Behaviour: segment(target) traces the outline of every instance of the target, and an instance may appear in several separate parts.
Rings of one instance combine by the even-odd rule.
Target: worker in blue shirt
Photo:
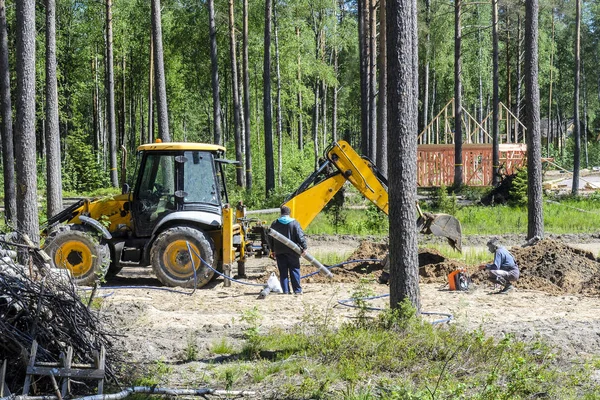
[[[488,278],[491,282],[504,286],[498,293],[508,293],[514,289],[512,283],[519,279],[520,274],[518,266],[513,256],[505,247],[501,246],[499,240],[496,238],[492,238],[487,244],[488,250],[495,255],[492,263],[479,265],[479,270],[488,270]]]
[[[268,236],[268,241],[271,251],[271,256],[276,259],[280,275],[280,281],[284,295],[290,293],[289,285],[291,280],[292,291],[296,295],[302,295],[302,288],[300,282],[300,264],[299,255],[293,250],[286,245]],[[303,231],[298,221],[290,216],[291,212],[290,208],[286,206],[280,207],[281,216],[271,224],[271,228],[287,238],[297,245],[302,251],[302,256],[307,249],[307,242]]]

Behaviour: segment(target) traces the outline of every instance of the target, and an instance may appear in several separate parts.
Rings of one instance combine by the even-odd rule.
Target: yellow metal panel
[[[346,179],[352,183],[359,191],[364,196],[376,205],[379,209],[388,215],[388,194],[387,190],[375,175],[371,167],[371,163],[364,159],[345,141],[339,141],[334,144],[328,153],[328,157],[342,173]]]
[[[82,213],[104,224],[110,232],[115,232],[120,225],[124,225],[130,228],[132,227],[131,214],[129,211],[125,211],[124,204],[129,201],[129,195],[126,194],[88,201],[79,209],[76,212],[77,216],[68,222],[77,224],[81,223],[78,216]]]
[[[166,143],[159,143],[143,144],[138,147],[138,151],[154,151],[183,150],[187,150],[194,151],[194,150],[215,152],[220,151],[224,151],[227,149],[225,147],[213,144],[201,143],[173,142]]]
[[[239,226],[233,224],[234,214],[234,210],[228,205],[223,206],[223,239],[222,243],[223,265],[231,265],[235,258],[235,251],[233,247],[233,238],[234,230],[239,230]]]
[[[346,180],[340,173],[325,180],[301,193],[283,204],[291,208],[291,216],[297,220],[303,229],[307,227],[341,188],[344,184]]]

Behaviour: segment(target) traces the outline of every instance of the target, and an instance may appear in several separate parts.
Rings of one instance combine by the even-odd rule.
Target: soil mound
[[[591,252],[573,248],[563,243],[553,240],[543,240],[532,246],[523,248],[515,247],[510,249],[520,268],[521,276],[517,284],[521,288],[540,290],[554,294],[567,293],[593,295],[600,295],[600,264]]]
[[[569,294],[600,295],[600,264],[591,252],[573,248],[556,240],[547,239],[538,242],[532,246],[509,248],[520,268],[521,275],[515,287],[541,291],[551,294]],[[332,268],[334,277],[330,279],[319,273],[315,273],[316,269],[313,265],[301,265],[301,276],[311,275],[304,279],[308,283],[351,283],[358,282],[362,279],[378,279],[383,269],[383,261],[389,252],[389,244],[364,240],[343,265]],[[487,279],[487,272],[477,270],[475,265],[467,265],[459,261],[449,260],[436,250],[423,248],[419,252],[419,272],[421,283],[431,283],[446,284],[448,274],[457,269],[466,269],[475,283],[485,283]],[[366,259],[382,260],[366,262],[350,262],[354,260],[368,260]]]
[[[309,283],[336,282],[349,283],[358,282],[363,279],[368,275],[372,278],[378,279],[381,274],[383,267],[383,262],[389,251],[389,245],[386,243],[379,243],[366,240],[360,242],[359,246],[351,255],[346,262],[348,263],[332,269],[334,276],[331,280],[321,274],[315,274],[305,280]],[[441,283],[445,282],[447,274],[453,270],[459,268],[464,268],[465,266],[455,261],[449,261],[440,253],[436,250],[424,248],[419,250],[418,258],[419,258],[420,275],[424,283]],[[302,276],[306,275],[314,271],[314,266],[302,266],[301,271]],[[380,260],[382,261],[362,262],[351,263],[352,260]]]
[[[574,248],[560,241],[547,239],[538,242],[532,246],[509,248],[520,268],[521,276],[516,285],[521,288],[541,291],[552,294],[571,294],[600,295],[600,264],[591,252]],[[484,283],[487,279],[487,274],[483,271],[478,271],[475,266],[467,265],[461,262],[447,259],[437,251],[432,249],[419,249],[419,274],[423,283],[434,283],[445,284],[449,273],[457,269],[467,269],[475,283]],[[334,273],[346,282],[360,279],[362,274],[368,273],[378,277],[381,273],[382,263],[360,263],[334,269]],[[389,245],[363,241],[349,259],[378,258],[383,260],[389,249]]]

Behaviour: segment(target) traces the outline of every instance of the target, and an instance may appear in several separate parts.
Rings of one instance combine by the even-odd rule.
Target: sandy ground
[[[209,349],[223,340],[239,348],[243,342],[243,329],[248,326],[240,319],[244,313],[255,308],[261,317],[260,329],[285,328],[319,317],[327,317],[333,326],[354,318],[357,310],[340,304],[340,300],[349,299],[357,288],[357,283],[303,283],[305,294],[301,296],[272,294],[263,299],[257,299],[261,287],[235,283],[225,288],[223,279],[219,278],[206,287],[195,291],[183,290],[179,293],[142,287],[140,285],[161,285],[153,276],[150,268],[136,268],[122,271],[122,276],[108,285],[133,285],[134,289],[104,289],[101,294],[106,297],[101,311],[116,328],[115,345],[126,350],[133,373],[137,364],[150,364],[160,359],[182,370],[198,369],[215,358]],[[492,294],[492,287],[480,285],[470,292],[451,292],[437,284],[420,284],[422,311],[451,314],[453,318],[450,323],[459,325],[469,330],[482,329],[489,335],[499,338],[512,333],[519,339],[528,341],[542,338],[553,346],[562,359],[573,362],[600,354],[600,298],[575,295],[551,295],[537,291],[518,289],[507,295]],[[314,253],[334,250],[346,254],[350,253],[358,246],[358,241],[339,238],[333,241],[322,240],[311,242]],[[249,283],[264,284],[264,268],[274,267],[274,261],[267,259],[256,259],[248,262]],[[184,362],[186,349],[193,344],[200,350],[195,362]],[[367,286],[377,295],[389,294],[389,288],[374,281]],[[389,296],[372,301],[373,307],[387,307]],[[170,384],[184,383],[185,379],[182,374],[173,374],[181,379]],[[430,315],[429,320],[441,319],[444,315]],[[587,249],[593,245],[587,242]]]

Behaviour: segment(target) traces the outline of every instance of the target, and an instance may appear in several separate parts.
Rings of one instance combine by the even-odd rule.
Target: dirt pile
[[[331,269],[334,276],[331,280],[321,274],[316,274],[306,278],[307,283],[337,282],[348,283],[358,282],[363,279],[368,275],[376,279],[380,277],[383,267],[383,262],[389,251],[389,245],[386,243],[379,243],[366,240],[360,242],[359,247],[353,252],[344,265]],[[421,281],[425,283],[444,283],[448,273],[458,268],[466,268],[463,264],[446,259],[438,250],[423,248],[418,252]],[[314,267],[310,266],[302,266],[301,272],[303,276],[309,274],[314,271]],[[363,262],[365,261],[349,262],[353,260],[380,260],[382,261]]]
[[[521,276],[516,286],[523,289],[537,290],[552,294],[573,294],[600,295],[600,264],[590,252],[573,248],[559,241],[546,239],[528,247],[513,247],[509,249],[515,257],[521,271]],[[422,283],[447,283],[447,275],[452,271],[458,269],[466,269],[475,283],[483,283],[487,281],[487,274],[483,271],[478,271],[475,265],[467,265],[458,261],[447,259],[435,249],[419,249],[419,275]],[[380,276],[383,268],[383,262],[359,262],[348,263],[333,269],[334,278],[331,280],[321,274],[315,274],[305,279],[307,283],[318,283],[331,282],[352,283],[368,277],[376,279]],[[388,244],[364,240],[347,260],[384,259],[389,251]],[[315,272],[314,266],[302,265],[302,276]]]
[[[539,290],[554,294],[568,293],[577,294],[596,295],[600,294],[600,264],[590,252],[573,248],[563,243],[553,240],[543,240],[530,247],[514,247],[510,249],[520,267],[521,275],[517,285],[522,288]]]

